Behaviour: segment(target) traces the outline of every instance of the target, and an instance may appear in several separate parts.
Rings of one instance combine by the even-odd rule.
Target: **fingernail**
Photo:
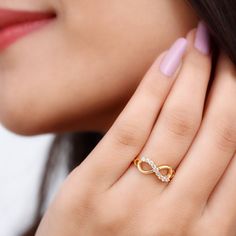
[[[194,45],[196,49],[197,49],[202,53],[208,55],[210,51],[210,35],[207,27],[203,21],[200,21],[198,24],[196,35],[195,41]]]
[[[162,60],[162,61],[160,64],[160,70],[164,75],[169,76],[173,76],[174,74],[177,70],[181,62],[183,56],[187,48],[187,40],[184,38],[180,38],[176,40],[167,52],[167,53]]]

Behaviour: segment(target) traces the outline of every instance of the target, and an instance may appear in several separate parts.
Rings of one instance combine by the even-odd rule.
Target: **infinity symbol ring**
[[[158,178],[160,180],[163,182],[170,182],[170,181],[174,176],[175,172],[173,168],[167,165],[159,165],[161,166],[156,165],[156,163],[150,159],[143,156],[140,160],[140,158],[136,158],[134,161],[134,163],[137,168],[141,173],[146,174],[155,174]],[[143,166],[144,163],[148,164],[151,168],[149,169],[144,169]],[[164,171],[167,172],[166,174],[160,173]]]

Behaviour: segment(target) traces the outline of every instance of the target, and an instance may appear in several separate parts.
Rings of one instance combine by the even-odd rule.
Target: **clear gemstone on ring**
[[[155,173],[155,174],[158,178],[159,179],[163,182],[169,182],[170,180],[169,176],[161,174],[161,173],[157,165],[150,159],[144,156],[141,159],[141,161],[146,163],[149,164],[152,169],[153,173]]]

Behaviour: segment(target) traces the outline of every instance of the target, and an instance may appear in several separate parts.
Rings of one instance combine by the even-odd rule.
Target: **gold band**
[[[163,165],[157,166],[155,163],[155,162],[148,158],[144,157],[140,158],[136,158],[134,161],[134,163],[137,168],[141,173],[146,174],[155,174],[158,178],[160,180],[163,182],[170,182],[170,180],[174,177],[175,173],[174,169],[171,167],[167,165]],[[147,170],[143,168],[143,163],[146,163],[152,168]],[[161,171],[163,171],[163,170],[167,171],[167,174],[162,174]]]

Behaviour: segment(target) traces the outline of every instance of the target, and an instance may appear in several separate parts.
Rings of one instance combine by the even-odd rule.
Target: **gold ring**
[[[136,158],[134,161],[134,163],[137,168],[141,173],[146,174],[155,174],[158,178],[160,180],[163,182],[170,182],[170,180],[174,177],[175,173],[174,169],[171,167],[167,165],[159,165],[161,166],[156,165],[154,161],[150,159],[143,156],[140,160],[140,158]],[[152,168],[147,170],[143,168],[143,163],[149,164],[148,165]],[[167,171],[167,174],[162,174],[161,171],[163,171],[163,170]]]

